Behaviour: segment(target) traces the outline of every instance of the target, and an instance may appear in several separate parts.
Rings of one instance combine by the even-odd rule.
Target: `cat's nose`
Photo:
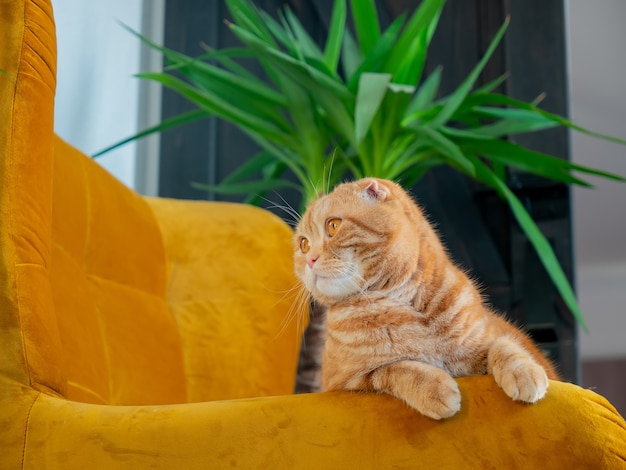
[[[306,258],[308,259],[306,260],[309,267],[309,268],[313,268],[313,266],[317,260],[318,258],[318,256],[311,256]]]

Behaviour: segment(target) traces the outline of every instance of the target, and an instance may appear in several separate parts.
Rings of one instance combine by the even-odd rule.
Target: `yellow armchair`
[[[56,59],[54,22],[49,0],[0,0],[0,231],[0,469],[165,468],[497,468],[626,468],[626,425],[605,398],[571,384],[552,382],[547,397],[535,406],[514,403],[500,391],[490,376],[459,379],[463,410],[453,418],[439,423],[419,415],[398,401],[383,395],[340,393],[292,395],[301,330],[292,307],[291,232],[284,223],[266,211],[242,205],[143,198],[123,186],[92,161],[53,135],[53,116]]]

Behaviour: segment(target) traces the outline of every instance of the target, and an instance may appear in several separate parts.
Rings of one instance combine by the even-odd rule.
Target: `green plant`
[[[508,21],[499,29],[480,62],[452,94],[438,98],[441,69],[423,78],[427,50],[446,0],[424,0],[410,17],[400,16],[383,32],[380,28],[374,0],[350,0],[356,38],[346,28],[347,0],[335,0],[329,32],[324,47],[320,49],[290,10],[279,11],[279,21],[254,6],[250,0],[225,0],[234,21],[228,25],[244,46],[240,48],[207,51],[205,55],[193,58],[145,41],[162,52],[170,63],[163,72],[139,74],[143,78],[157,81],[195,103],[199,109],[166,121],[136,137],[211,115],[233,122],[259,144],[262,150],[217,186],[196,186],[223,193],[256,195],[287,186],[300,190],[306,202],[327,185],[331,187],[348,173],[354,177],[373,176],[396,180],[408,187],[416,183],[427,170],[443,163],[495,189],[509,204],[514,215],[536,249],[541,260],[580,325],[585,325],[573,292],[551,248],[521,202],[505,183],[507,165],[564,183],[589,186],[573,172],[590,174],[625,181],[620,177],[527,149],[506,139],[510,135],[562,126],[610,140],[620,141],[588,131],[559,116],[541,110],[536,104],[519,101],[495,92],[504,77],[475,89],[479,76],[504,34]],[[236,61],[241,58],[257,60],[267,75],[267,81],[252,75]],[[298,182],[283,177],[288,169]]]

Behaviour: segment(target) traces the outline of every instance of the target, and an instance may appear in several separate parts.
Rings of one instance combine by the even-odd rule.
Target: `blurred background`
[[[622,414],[626,413],[626,287],[626,185],[608,181],[595,181],[596,189],[589,190],[578,188],[573,190],[574,254],[577,292],[581,308],[588,322],[589,333],[580,333],[579,340],[583,384],[609,397]],[[626,43],[626,30],[620,26],[626,17],[626,2],[619,0],[600,0],[593,2],[582,0],[567,0],[567,11],[569,63],[570,117],[579,125],[626,139],[626,85],[622,78],[626,72],[626,55],[621,49]],[[571,134],[571,159],[578,163],[597,166],[626,176],[626,148],[576,133]]]
[[[122,27],[122,23],[160,43],[163,39],[165,0],[110,0],[106,2],[85,2],[81,0],[54,0],[58,40],[58,79],[55,117],[56,133],[87,154],[92,154],[160,120],[161,94],[158,87],[133,77],[138,71],[159,70],[161,57],[141,48],[138,40]],[[580,304],[590,332],[579,332],[578,341],[583,386],[594,389],[608,398],[622,413],[626,414],[626,206],[626,184],[597,179],[595,189],[573,189],[572,194],[575,283]],[[569,116],[576,123],[590,129],[626,139],[626,56],[623,49],[626,44],[626,3],[622,0],[564,0],[565,11]],[[97,160],[129,186],[145,194],[158,195],[159,169],[158,161],[159,137],[153,137],[124,146]],[[626,175],[626,148],[573,132],[570,136],[570,157],[574,162]]]

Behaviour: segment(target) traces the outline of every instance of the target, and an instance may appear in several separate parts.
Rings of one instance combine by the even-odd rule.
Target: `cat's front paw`
[[[494,369],[494,377],[497,383],[509,397],[514,400],[529,403],[535,403],[544,397],[547,391],[549,383],[547,375],[544,369],[537,364],[531,361],[526,362],[515,367],[502,368],[497,374]]]
[[[528,403],[535,403],[545,396],[549,383],[546,371],[532,357],[526,350],[510,338],[502,337],[494,342],[488,353],[488,369],[493,375],[496,382],[511,399]]]
[[[406,400],[408,404],[425,416],[438,420],[451,417],[459,411],[461,406],[461,397],[457,383],[451,376],[443,372],[419,385],[410,398]]]

